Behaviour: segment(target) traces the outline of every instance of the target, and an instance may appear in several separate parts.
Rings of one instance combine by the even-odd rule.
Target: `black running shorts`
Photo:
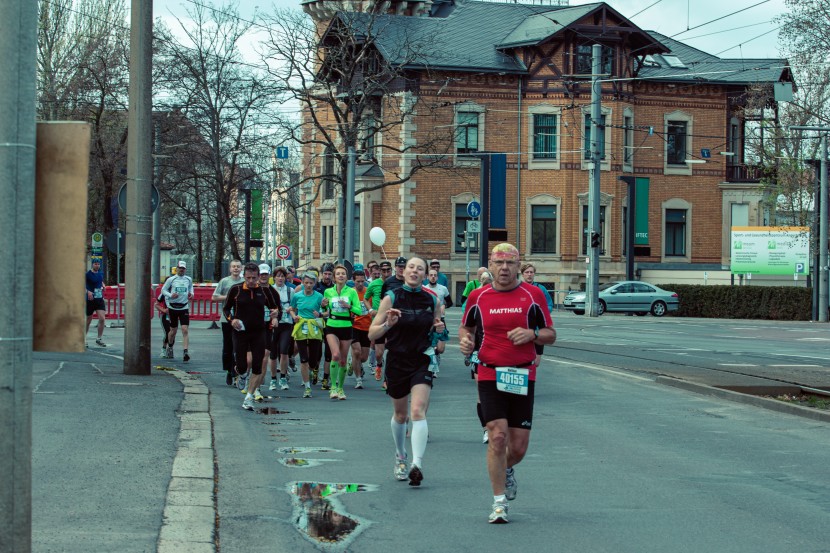
[[[507,419],[508,427],[515,428],[531,429],[532,421],[534,398],[535,381],[530,381],[528,395],[524,396],[500,391],[496,387],[496,381],[477,381],[479,397],[485,422],[500,419]]]
[[[429,369],[430,357],[422,353],[411,353],[397,354],[389,350],[386,361],[385,370],[387,385],[387,394],[394,399],[400,399],[410,394],[413,387],[418,384],[426,384],[433,387],[433,377]]]

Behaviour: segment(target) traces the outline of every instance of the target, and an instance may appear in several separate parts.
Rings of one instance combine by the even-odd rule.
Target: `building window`
[[[323,190],[323,200],[329,200],[333,199],[335,194],[334,177],[334,152],[331,147],[327,147],[324,156],[323,181],[324,185]]]
[[[633,165],[634,149],[634,136],[633,115],[625,114],[623,118],[623,164],[625,169],[630,171]]]
[[[666,142],[667,146],[667,163],[671,165],[686,165],[685,161],[687,156],[687,123],[684,121],[677,121],[669,120],[667,126]]]
[[[580,76],[589,78],[592,74],[592,44],[586,44],[584,45],[578,45],[576,53],[575,73]],[[606,46],[601,46],[601,73],[608,75],[612,74],[613,65],[612,63],[614,50],[610,47]]]
[[[665,214],[665,256],[680,257],[686,256],[686,226],[687,210],[683,209],[666,209]]]
[[[584,160],[592,160],[591,141],[591,135],[592,119],[590,114],[585,114],[584,135]],[[598,125],[599,137],[599,144],[600,158],[605,161],[605,127],[606,115],[603,114]]]
[[[361,146],[362,154],[363,159],[375,159],[375,154],[374,150],[376,145],[376,137],[378,122],[374,113],[368,113],[363,117],[362,126],[362,136],[363,138]]]
[[[456,149],[457,153],[473,153],[479,151],[479,113],[467,111],[458,111],[456,115]]]
[[[581,251],[582,255],[587,255],[587,250],[590,243],[589,228],[589,219],[588,206],[583,204],[582,209],[582,222]],[[605,251],[605,220],[606,206],[600,206],[600,243],[601,245],[599,254],[604,255]]]
[[[557,160],[558,148],[557,140],[558,134],[558,115],[554,114],[533,114],[533,149],[532,156],[533,160]]]
[[[328,226],[321,226],[321,255],[328,253],[328,238],[327,234]]]
[[[557,225],[557,206],[553,205],[533,205],[531,209],[531,253],[555,254],[557,241],[556,231]]]
[[[454,242],[455,246],[454,251],[457,253],[466,253],[465,237],[466,225],[467,221],[472,220],[467,213],[467,203],[457,203],[455,206]],[[470,253],[478,253],[479,234],[475,234],[471,236],[471,241]]]

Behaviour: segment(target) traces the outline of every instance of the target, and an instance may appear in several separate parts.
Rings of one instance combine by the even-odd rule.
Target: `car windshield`
[[[608,289],[620,283],[616,282],[609,282],[604,284],[599,287],[599,291],[603,291]]]

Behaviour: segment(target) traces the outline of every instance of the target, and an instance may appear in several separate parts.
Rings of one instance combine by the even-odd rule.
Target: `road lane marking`
[[[618,376],[621,376],[642,381],[653,382],[653,378],[644,377],[626,372],[623,372],[606,368],[591,364],[568,361],[564,361],[560,359],[547,357],[543,357],[543,360],[565,365],[584,368],[604,372]]]
[[[754,364],[731,363],[730,363],[718,363],[719,366],[732,367],[758,367],[758,365]]]
[[[810,364],[772,364],[774,365],[769,365],[770,367],[779,368],[820,368],[820,365]]]

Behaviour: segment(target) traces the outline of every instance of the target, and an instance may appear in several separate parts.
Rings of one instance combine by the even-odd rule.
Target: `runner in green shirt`
[[[347,271],[343,265],[337,265],[334,270],[334,277],[335,285],[325,291],[322,306],[329,309],[329,315],[324,332],[327,346],[332,351],[332,359],[330,371],[332,382],[330,394],[330,398],[344,400],[346,396],[343,389],[347,369],[346,367],[352,340],[352,315],[358,316],[362,314],[361,305],[357,292],[352,288],[346,285]]]

